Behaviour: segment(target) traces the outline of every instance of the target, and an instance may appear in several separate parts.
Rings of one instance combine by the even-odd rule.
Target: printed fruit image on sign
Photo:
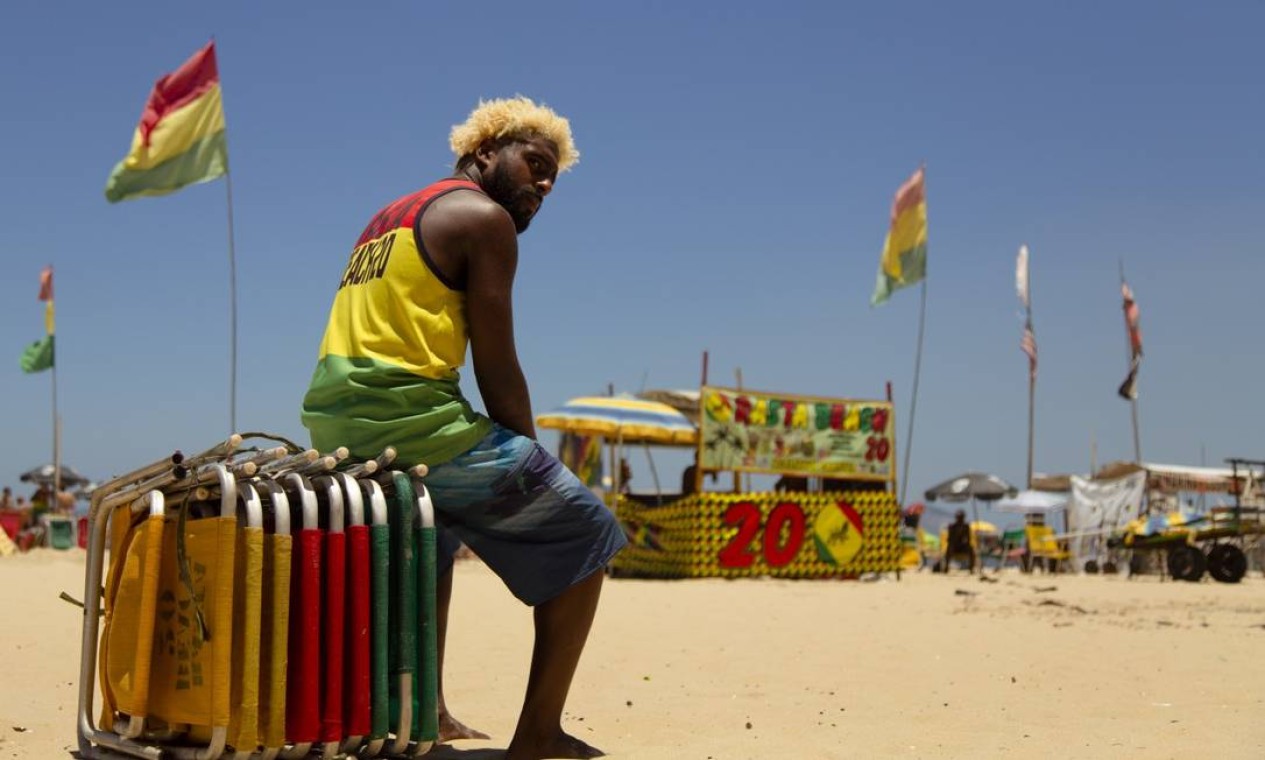
[[[862,517],[854,508],[845,502],[839,502],[832,505],[824,506],[818,513],[813,523],[813,538],[821,561],[836,565],[845,565],[852,561],[862,549],[865,542]]]

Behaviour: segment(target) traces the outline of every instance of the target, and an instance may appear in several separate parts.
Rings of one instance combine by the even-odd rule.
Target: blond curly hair
[[[569,121],[543,104],[539,105],[521,95],[511,98],[481,101],[465,122],[451,128],[450,145],[458,160],[473,153],[486,140],[507,137],[539,136],[549,140],[558,148],[558,172],[566,171],[579,161],[579,154],[572,137]]]

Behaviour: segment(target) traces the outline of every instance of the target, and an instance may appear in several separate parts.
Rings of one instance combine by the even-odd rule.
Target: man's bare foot
[[[472,739],[488,739],[490,735],[475,729],[469,728],[446,712],[441,712],[438,719],[439,735],[440,742],[447,742],[455,740]]]
[[[606,756],[603,751],[559,730],[557,735],[548,740],[527,746],[528,742],[520,742],[517,736],[506,751],[505,760],[541,760],[552,759],[579,760]]]

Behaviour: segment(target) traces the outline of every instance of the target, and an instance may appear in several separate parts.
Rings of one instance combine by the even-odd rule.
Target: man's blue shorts
[[[493,569],[518,599],[531,606],[546,602],[593,573],[601,570],[628,541],[611,511],[559,461],[534,440],[495,424],[492,431],[470,450],[452,460],[434,467],[424,481],[432,496],[438,522],[438,570],[441,575],[451,568],[454,555],[461,541]]]

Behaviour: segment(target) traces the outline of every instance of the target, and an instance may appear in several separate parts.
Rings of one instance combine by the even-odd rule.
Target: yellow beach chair
[[[234,589],[237,537],[237,483],[223,463],[205,467],[218,483],[220,507],[218,516],[199,518],[186,514],[181,558],[179,521],[169,518],[164,523],[164,543],[159,585],[157,630],[151,676],[151,715],[172,727],[188,726],[190,739],[206,743],[203,747],[166,747],[165,756],[203,760],[219,757],[225,748],[231,716]]]
[[[136,738],[142,734],[149,712],[150,676],[160,571],[163,547],[165,500],[161,491],[149,491],[141,501],[147,506],[147,514],[135,523],[128,508],[119,510],[115,518],[112,562],[105,589],[105,614],[102,624],[101,648],[102,726],[111,726],[123,738]],[[115,723],[118,714],[127,715],[126,723]]]
[[[174,549],[174,531],[164,518],[166,498],[161,490],[188,480],[190,474],[206,464],[228,457],[243,440],[236,434],[223,443],[188,459],[179,452],[104,483],[92,493],[88,520],[78,708],[78,740],[81,756],[92,757],[101,749],[143,758],[180,757],[188,754],[210,757],[220,754],[213,746],[174,753],[149,741],[127,736],[152,731],[147,718],[161,719],[158,714],[166,695],[155,684],[159,664],[156,656],[159,646],[146,647],[145,636],[161,644],[157,599],[162,597],[168,549]],[[102,606],[103,601],[118,601],[118,588],[125,580],[135,591],[136,603],[129,612]],[[114,539],[107,588],[102,585],[107,539],[111,525]],[[99,725],[94,715],[98,669],[101,677],[103,715]],[[112,653],[123,652],[125,647],[132,651],[129,667],[111,666]],[[124,702],[133,713],[125,713],[116,709]],[[103,635],[107,628],[113,629],[113,635]],[[231,632],[221,638],[231,640]]]
[[[232,658],[231,711],[227,743],[236,750],[235,760],[246,760],[260,748],[260,678],[262,633],[264,542],[263,511],[261,499],[253,484],[246,482],[239,485],[242,507],[243,526],[237,532],[233,623],[235,645]]]
[[[1026,538],[1031,564],[1035,565],[1036,561],[1040,560],[1043,571],[1054,572],[1059,569],[1059,563],[1070,559],[1070,553],[1062,547],[1056,538],[1052,527],[1043,525],[1027,525],[1025,529]]]
[[[292,547],[290,505],[284,489],[275,480],[264,478],[258,481],[258,487],[266,499],[267,510],[272,522],[271,532],[265,532],[261,607],[264,611],[261,622],[260,693],[259,734],[262,747],[261,760],[273,760],[285,745],[286,676],[288,656]]]

